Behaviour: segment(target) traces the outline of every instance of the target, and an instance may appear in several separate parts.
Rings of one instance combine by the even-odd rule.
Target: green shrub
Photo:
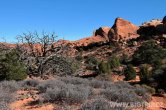
[[[126,65],[130,63],[131,59],[132,58],[128,58],[130,57],[126,54],[123,54],[120,60],[122,64],[125,64]]]
[[[6,51],[2,51],[0,55],[0,80],[22,80],[26,78],[27,76],[25,67],[21,61],[19,61],[19,52],[13,49],[13,50]]]
[[[152,76],[152,77],[156,80],[154,81],[158,83],[158,87],[156,88],[163,89],[166,91],[165,84],[166,86],[166,67],[162,67],[164,68],[156,69],[154,70]]]
[[[74,58],[78,61],[82,61],[83,59],[82,55],[80,54],[78,55]]]
[[[124,73],[125,75],[125,79],[126,81],[131,80],[136,78],[136,72],[132,65],[128,65],[126,69],[125,67]]]
[[[161,60],[165,58],[166,58],[166,50],[165,50],[160,46],[156,44],[154,40],[150,40],[150,41],[143,43],[142,46],[141,45],[135,53],[134,52],[133,58],[133,62],[136,64],[142,64],[146,63],[149,64],[153,64],[155,66],[159,66],[161,64]]]
[[[119,58],[115,56],[111,57],[109,61],[110,67],[112,69],[119,67],[121,65],[120,62]]]
[[[90,65],[98,65],[98,60],[93,56],[88,56],[86,60],[86,63]]]
[[[69,62],[69,63],[71,67],[70,67],[73,73],[74,73],[78,70],[79,70],[81,66],[81,62],[79,61],[77,61],[73,59],[73,60]]]
[[[149,79],[150,79],[152,74],[150,70],[148,69],[151,68],[147,65],[145,64],[141,66],[140,73],[140,78],[141,82],[147,82],[148,80]]]
[[[102,61],[98,66],[99,68],[99,72],[102,74],[110,73],[111,71],[109,63],[107,62]]]
[[[152,87],[146,85],[142,85],[142,87],[146,89],[147,92],[151,94],[155,94],[156,91],[154,87],[153,89]]]

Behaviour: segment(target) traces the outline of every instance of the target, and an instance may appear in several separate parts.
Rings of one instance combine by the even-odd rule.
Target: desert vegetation
[[[119,38],[118,32],[114,32],[118,26],[115,21],[115,25],[107,32],[108,36],[112,35],[112,37],[104,41],[102,40],[106,37],[104,29],[106,28],[101,28],[97,31],[92,38],[83,39],[80,41],[71,42],[62,40],[56,40],[57,36],[53,33],[44,33],[39,34],[35,32],[24,33],[17,37],[19,43],[7,46],[8,43],[0,45],[0,108],[7,110],[14,109],[10,106],[20,101],[31,100],[23,107],[32,106],[39,107],[48,105],[52,105],[53,109],[58,110],[114,110],[143,109],[147,108],[146,104],[150,102],[153,98],[153,95],[164,95],[166,91],[165,84],[166,86],[166,50],[165,45],[166,39],[165,39],[162,31],[158,31],[155,26],[148,28],[144,26],[139,29],[135,27],[139,36],[135,38],[127,37],[130,32],[124,37]],[[122,103],[126,103],[126,106],[110,106],[113,104],[117,105]],[[116,21],[120,20],[129,23],[121,18],[117,18]],[[132,105],[138,103],[144,104],[142,106]],[[98,41],[86,41],[89,40],[94,40],[94,39]],[[114,77],[118,77],[116,81]]]
[[[31,80],[23,81],[21,85],[22,89],[24,89],[28,87],[33,90],[34,89],[38,90],[39,99],[35,99],[39,102],[37,103],[43,103],[41,104],[48,103],[53,103],[58,107],[62,107],[63,103],[65,104],[64,108],[70,108],[74,105],[81,109],[82,110],[90,110],[88,109],[97,110],[95,109],[100,110],[105,109],[103,110],[108,110],[112,109],[113,110],[117,108],[122,110],[126,108],[124,107],[119,108],[117,107],[111,107],[110,102],[119,103],[124,102],[129,103],[138,102],[142,103],[144,102],[148,102],[152,99],[148,93],[146,88],[139,86],[132,86],[126,82],[120,82],[114,83],[114,82],[98,80],[94,79],[85,79],[73,77],[67,76],[69,77],[61,77],[54,79],[40,82],[40,83],[33,80]],[[128,105],[126,105],[127,108],[132,108]]]
[[[15,81],[3,81],[1,82],[0,83],[0,106],[2,110],[10,110],[9,105],[11,103],[17,99],[15,99],[16,91],[20,89],[20,85]]]
[[[20,58],[19,52],[15,49],[10,49],[12,50],[2,51],[1,50],[0,59],[0,79],[3,80],[22,80],[26,78],[27,76],[26,68],[22,61],[18,58]]]

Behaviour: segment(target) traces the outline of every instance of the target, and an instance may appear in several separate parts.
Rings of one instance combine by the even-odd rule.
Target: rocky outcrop
[[[87,46],[92,44],[101,43],[99,44],[107,43],[111,41],[127,40],[139,37],[138,33],[137,35],[137,30],[140,28],[130,22],[121,18],[117,18],[115,21],[114,26],[113,24],[112,28],[108,27],[104,26],[106,27],[101,27],[93,32],[93,35],[90,37],[85,38],[75,41],[68,43],[74,47],[80,47]]]
[[[74,46],[72,47],[86,46],[91,45],[89,44],[99,43],[103,43],[108,42],[103,36],[97,35],[98,36],[93,36],[84,38],[76,41],[71,42],[71,44]]]
[[[106,41],[110,41],[109,40],[108,34],[111,28],[109,27],[100,27],[100,28],[94,31],[93,36],[100,36],[104,38],[105,38]]]
[[[145,22],[141,25],[144,27],[154,26],[155,27],[162,24],[162,20],[158,19],[153,19],[153,20],[146,22]]]
[[[138,34],[140,34],[142,36],[158,36],[166,33],[166,17],[164,17],[163,20],[158,19],[154,19],[148,22],[146,22],[141,26],[140,27],[139,31],[138,29]]]
[[[121,18],[117,18],[115,21],[114,26],[113,24],[112,28],[108,27],[104,26],[106,27],[101,27],[93,32],[93,36],[81,39],[82,40],[79,40],[72,42],[72,46],[73,45],[78,47],[79,46],[88,46],[89,44],[96,43],[106,43],[112,41],[127,40],[139,37],[138,33],[137,35],[137,29],[138,31],[139,27],[135,25],[128,21]]]
[[[163,19],[162,23],[165,25],[166,25],[166,15]]]
[[[109,34],[109,39],[112,41],[127,40],[139,37],[138,33],[137,35],[137,29],[138,31],[139,27],[135,25],[128,21],[121,18],[117,18],[115,21],[114,25],[113,25],[108,34]]]

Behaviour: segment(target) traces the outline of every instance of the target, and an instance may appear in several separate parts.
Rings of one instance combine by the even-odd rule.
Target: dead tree
[[[55,33],[48,34],[44,32],[42,34],[38,34],[37,32],[32,33],[28,32],[30,33],[24,33],[21,35],[20,35],[17,37],[18,41],[18,47],[21,51],[22,49],[22,57],[26,58],[25,59],[26,64],[29,69],[29,74],[36,74],[41,75],[43,74],[42,71],[44,67],[45,62],[48,62],[46,61],[51,59],[49,58],[54,58],[54,56],[63,56],[64,51],[68,51],[65,49],[67,49],[65,45],[64,46],[62,41],[62,44],[58,44],[58,41],[56,41],[57,35],[56,37]],[[30,51],[27,51],[28,50]]]
[[[53,51],[54,47],[55,49],[54,44],[56,41],[57,35],[56,37],[55,33],[53,33],[49,34],[44,32],[42,34],[38,34],[37,32],[32,33],[30,32],[28,33],[24,33],[21,35],[17,36],[17,37],[19,44],[23,44],[21,45],[26,46],[27,44],[28,48],[29,50],[30,48],[30,53],[33,57],[37,57],[39,56],[44,57],[46,56],[48,52]],[[39,47],[34,47],[37,46]]]

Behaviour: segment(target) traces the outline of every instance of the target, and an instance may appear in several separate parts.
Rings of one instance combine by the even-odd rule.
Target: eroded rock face
[[[100,36],[104,38],[105,38],[105,40],[109,41],[109,39],[108,34],[111,28],[109,27],[100,27],[100,28],[94,31],[93,36]]]
[[[111,30],[110,28],[109,35],[109,39],[112,41],[127,40],[139,37],[138,33],[137,35],[137,29],[138,31],[139,27],[135,25],[128,21],[121,18],[117,18],[115,21],[114,25],[113,26]]]
[[[130,22],[121,18],[117,18],[115,21],[115,22],[112,28],[108,27],[101,27],[93,32],[93,35],[90,37],[84,38],[73,42],[71,43],[75,46],[74,47],[84,46],[88,46],[89,44],[96,43],[106,43],[112,41],[127,40],[139,37],[138,33],[137,35],[137,30],[140,28]]]

